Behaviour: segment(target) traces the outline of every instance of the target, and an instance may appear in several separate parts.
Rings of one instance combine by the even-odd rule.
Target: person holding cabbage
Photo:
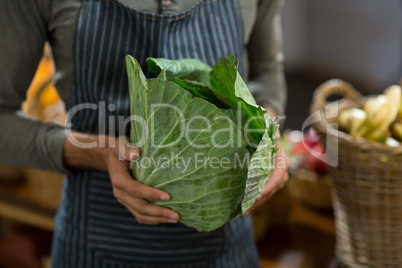
[[[0,162],[66,173],[61,205],[56,215],[51,267],[258,267],[258,257],[252,234],[252,227],[249,212],[267,199],[286,183],[288,162],[276,140],[277,128],[271,116],[283,115],[286,95],[282,66],[281,25],[280,20],[281,0],[189,0],[185,1],[93,0],[8,0],[0,2],[0,47],[0,80],[0,122],[3,126],[0,141]],[[177,151],[195,154],[203,149],[188,149],[179,142],[174,146],[156,150],[147,142],[139,145],[142,131],[165,143],[181,119],[160,110],[150,113],[151,104],[166,105],[169,97],[185,114],[183,118],[187,123],[199,115],[209,118],[227,118],[211,128],[217,131],[226,124],[234,126],[232,133],[240,142],[234,150],[210,146],[205,154],[209,155],[234,152],[250,156],[248,167],[211,169],[206,167],[204,178],[193,162],[179,170],[140,166],[139,159],[162,159],[162,155]],[[19,111],[41,55],[45,41],[50,43],[56,67],[55,86],[66,104],[69,118],[67,127],[36,121],[23,115]],[[234,119],[250,120],[251,134],[243,133],[244,125]],[[158,121],[155,132],[140,120]],[[195,180],[204,186],[197,189]],[[189,140],[199,142],[198,135]]]

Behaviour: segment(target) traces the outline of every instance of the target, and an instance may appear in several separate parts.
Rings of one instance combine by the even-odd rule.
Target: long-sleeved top
[[[55,77],[55,85],[63,101],[67,103],[73,76],[73,59],[72,59],[74,36],[82,0],[2,0],[0,6],[0,163],[44,169],[60,172],[66,172],[62,159],[62,151],[66,135],[65,127],[54,124],[40,122],[21,113],[21,106],[42,54],[44,44],[47,40],[51,46],[56,68]],[[278,114],[283,114],[286,101],[286,90],[283,73],[283,61],[280,13],[283,0],[240,0],[244,29],[244,56],[242,60],[245,67],[244,78],[247,82],[249,88],[260,105],[268,106]],[[163,14],[176,14],[189,9],[199,0],[159,0],[155,1],[131,0],[119,0],[124,4],[141,11]]]

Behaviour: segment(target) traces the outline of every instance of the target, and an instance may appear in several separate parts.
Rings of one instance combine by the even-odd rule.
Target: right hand
[[[112,140],[114,142],[106,142],[106,147],[102,148],[97,147],[88,149],[76,147],[69,141],[72,138],[78,141],[87,143],[97,141],[98,137],[96,136],[77,133],[69,133],[64,146],[63,155],[65,164],[70,167],[75,168],[94,168],[103,171],[107,171],[110,176],[113,189],[113,193],[117,200],[131,212],[139,223],[145,224],[156,225],[162,223],[177,223],[179,216],[177,212],[167,208],[151,204],[145,199],[152,200],[170,200],[169,194],[161,190],[144,185],[133,179],[130,174],[129,164],[129,160],[134,160],[139,157],[140,153],[139,149],[128,145],[124,136],[115,138],[106,137],[106,141]]]

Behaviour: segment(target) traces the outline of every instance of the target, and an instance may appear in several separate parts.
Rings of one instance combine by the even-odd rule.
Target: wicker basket
[[[333,160],[338,157],[338,166],[330,167],[333,189],[333,201],[336,224],[336,255],[340,263],[348,267],[401,267],[402,263],[402,147],[391,147],[362,139],[355,139],[349,135],[337,130],[330,125],[337,119],[333,115],[339,111],[334,111],[336,106],[327,105],[327,98],[332,95],[341,95],[345,98],[339,102],[339,110],[348,107],[360,107],[365,99],[349,84],[340,80],[331,80],[318,87],[315,93],[311,110],[312,117],[317,120],[314,126],[324,139],[328,141],[338,139],[338,153],[328,150],[332,143],[327,144],[327,157]],[[332,119],[326,119],[325,115],[332,114]]]

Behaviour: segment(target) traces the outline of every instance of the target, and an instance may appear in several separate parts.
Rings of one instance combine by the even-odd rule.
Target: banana
[[[378,126],[370,128],[373,130],[364,136],[364,137],[369,140],[384,143],[387,137],[387,134],[391,124],[396,118],[398,111],[398,109],[393,105],[388,104],[387,106],[383,106],[383,110],[387,110],[389,112],[388,113],[385,117],[381,118],[382,120]]]
[[[365,139],[376,142],[383,143],[386,141],[387,136],[387,132],[388,128],[386,127],[383,127],[376,129],[373,131],[364,136]]]
[[[401,86],[397,85],[394,85],[390,86],[384,90],[384,94],[388,99],[389,102],[397,107],[398,111],[398,118],[401,118],[402,120],[402,90]]]
[[[362,109],[353,108],[347,109],[341,112],[338,119],[339,129],[344,131],[355,137],[363,137],[368,140],[384,143],[394,146],[398,143],[397,141],[402,142],[402,88],[398,85],[392,85],[384,90],[384,94],[372,97],[367,100]],[[392,137],[389,136],[391,131]]]
[[[393,137],[394,138],[399,141],[402,141],[402,122],[399,120],[395,120],[391,125],[390,129]]]
[[[353,118],[353,114],[352,109],[347,109],[342,111],[341,111],[338,118],[339,129],[340,129],[345,132],[349,133],[351,128]]]
[[[399,119],[401,119],[402,121],[402,102],[399,108],[398,115],[397,115]]]
[[[361,137],[365,135],[368,130],[368,127],[366,123],[367,117],[366,112],[360,109],[355,108],[352,108],[345,110],[340,113],[338,121],[340,129],[345,131],[346,132],[347,132],[354,137]]]
[[[376,128],[384,125],[384,121],[389,121],[389,124],[394,120],[398,112],[398,110],[395,105],[391,103],[385,95],[381,94],[376,97],[369,98],[365,104],[363,109],[367,114],[367,121],[370,128]]]

